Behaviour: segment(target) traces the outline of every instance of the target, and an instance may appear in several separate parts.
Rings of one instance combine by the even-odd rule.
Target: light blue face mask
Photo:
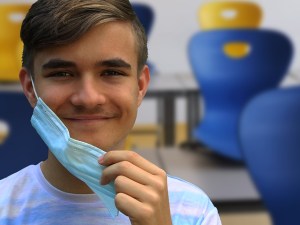
[[[70,137],[68,129],[56,115],[43,101],[37,94],[35,90],[33,80],[32,82],[34,92],[38,100],[33,112],[31,119],[32,126],[36,129],[37,132],[60,163],[73,175],[87,184],[96,194],[102,201],[113,217],[118,216],[118,210],[115,205],[114,200],[116,195],[113,183],[106,185],[100,185],[100,180],[104,167],[98,164],[98,158],[106,153],[104,151],[94,146],[84,142],[76,140]]]

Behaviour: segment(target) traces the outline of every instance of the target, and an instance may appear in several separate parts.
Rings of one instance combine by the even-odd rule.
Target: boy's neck
[[[76,194],[92,194],[93,192],[86,184],[74,176],[64,167],[61,164],[49,150],[48,157],[48,159],[44,161],[41,165],[41,169],[44,176],[48,182],[56,188],[64,192]]]

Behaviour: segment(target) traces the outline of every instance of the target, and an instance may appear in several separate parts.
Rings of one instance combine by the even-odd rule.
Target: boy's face
[[[146,65],[138,76],[137,67],[137,53],[135,37],[132,31],[130,24],[122,22],[110,22],[93,28],[78,40],[70,44],[59,47],[51,48],[43,50],[37,53],[34,62],[35,87],[38,95],[56,114],[63,122],[69,130],[71,137],[94,145],[106,151],[123,148],[124,140],[134,123],[138,108],[146,91],[149,81],[149,71]],[[36,102],[28,76],[27,70],[21,69],[20,76],[24,91],[30,102],[34,106]]]

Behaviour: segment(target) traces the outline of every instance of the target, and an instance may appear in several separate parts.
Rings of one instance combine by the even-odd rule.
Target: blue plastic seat
[[[5,177],[31,164],[36,164],[47,158],[47,148],[32,126],[31,125],[30,120],[33,110],[23,93],[19,92],[0,92],[0,136],[2,137],[2,145],[0,142],[0,162],[1,166],[0,173],[0,179]],[[8,134],[7,138],[3,138],[4,133]]]
[[[240,139],[244,157],[247,166],[255,184],[266,206],[270,213],[274,225],[299,224],[300,202],[300,111],[300,87],[288,87],[290,88],[279,89],[268,91],[254,98],[244,109],[241,117],[240,128]]]
[[[145,3],[139,3],[135,2],[131,4],[136,14],[143,26],[145,30],[147,36],[149,39],[150,33],[151,31],[154,23],[155,15],[153,8],[149,5]],[[156,67],[153,63],[148,61],[147,64],[149,68],[151,74],[155,74],[158,72]]]
[[[205,144],[213,151],[226,157],[236,160],[242,160],[237,131],[238,121],[241,111],[247,102],[256,95],[265,90],[277,87],[286,73],[290,63],[292,56],[293,47],[288,37],[279,32],[270,30],[244,29],[237,30],[224,30],[202,31],[197,33],[191,38],[188,48],[189,59],[195,76],[201,90],[201,93],[204,100],[204,116],[198,127],[195,128],[194,133],[195,138]],[[246,47],[247,52],[241,56],[237,53],[234,44],[241,47]],[[228,54],[226,50],[231,44],[233,49],[232,53]]]
[[[145,30],[147,36],[149,36],[150,32],[154,22],[154,12],[151,6],[147,4],[143,3],[135,3],[137,2],[131,4],[136,14],[143,26]]]

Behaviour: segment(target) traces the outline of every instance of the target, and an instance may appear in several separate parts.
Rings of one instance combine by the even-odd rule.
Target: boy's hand
[[[167,177],[166,172],[134,152],[121,150],[122,151],[111,151],[107,153],[99,159],[99,163],[106,167],[103,171],[101,182],[102,186],[112,181],[115,183],[116,195],[115,200],[116,206],[120,211],[129,217],[133,225],[157,225],[159,224],[168,225],[172,224],[170,212],[169,200],[168,196]]]

